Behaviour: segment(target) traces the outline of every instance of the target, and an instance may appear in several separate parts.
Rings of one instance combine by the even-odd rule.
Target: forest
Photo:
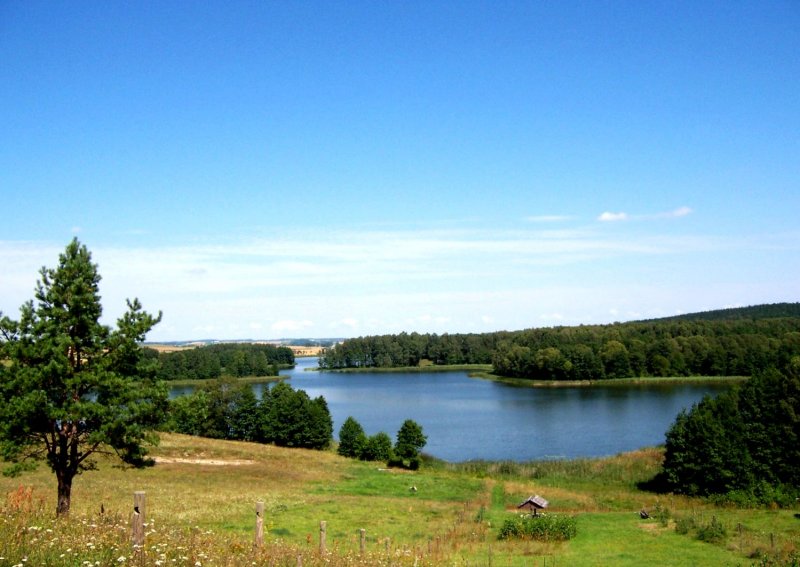
[[[172,352],[159,352],[151,348],[145,348],[145,355],[158,362],[158,379],[168,381],[182,379],[211,379],[226,376],[240,377],[251,376],[276,376],[281,367],[292,366],[294,362],[294,355],[289,347],[266,344],[234,343],[220,343]]]
[[[800,303],[785,303],[694,314],[657,320],[601,325],[544,328],[477,334],[428,334],[410,333],[352,338],[325,350],[320,359],[320,367],[329,370],[370,367],[381,368],[413,367],[426,365],[491,364],[495,374],[507,377],[547,380],[589,380],[657,376],[750,376],[772,367],[783,369],[791,358],[800,354]]]

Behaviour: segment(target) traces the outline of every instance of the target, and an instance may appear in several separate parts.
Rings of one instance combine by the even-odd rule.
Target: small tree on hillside
[[[367,440],[365,433],[361,425],[350,415],[342,425],[339,432],[339,445],[337,451],[340,455],[351,458],[360,458],[366,444]]]
[[[427,438],[424,434],[421,426],[411,419],[407,419],[402,425],[397,434],[396,442],[394,450],[395,455],[401,459],[416,459],[420,452],[427,442]]]
[[[393,451],[391,437],[386,433],[381,431],[367,439],[364,449],[359,457],[363,460],[370,461],[390,461],[393,457]]]
[[[166,390],[155,381],[155,363],[143,355],[140,345],[146,334],[161,319],[144,312],[138,300],[128,301],[128,310],[112,329],[99,322],[102,311],[98,285],[101,278],[87,248],[74,239],[60,256],[56,269],[42,268],[34,299],[22,305],[20,321],[0,318],[0,376],[0,458],[10,465],[4,473],[13,475],[31,467],[39,460],[45,460],[56,476],[58,489],[57,515],[69,513],[72,483],[78,473],[95,468],[92,456],[96,453],[114,452],[125,462],[134,465],[147,464],[144,444],[158,442],[153,429],[163,417],[166,406]]]

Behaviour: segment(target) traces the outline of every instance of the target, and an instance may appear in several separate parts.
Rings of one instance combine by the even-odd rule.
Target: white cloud
[[[627,213],[623,212],[603,212],[598,218],[597,220],[603,222],[612,222],[623,221],[628,220],[629,217]]]
[[[624,212],[604,212],[598,216],[597,220],[603,222],[612,222],[632,220],[647,220],[669,218],[678,218],[686,216],[694,212],[689,206],[682,206],[671,211],[655,213],[656,214],[630,215]]]
[[[690,207],[682,206],[672,211],[660,214],[659,216],[669,218],[678,218],[686,216],[692,213],[694,211]]]

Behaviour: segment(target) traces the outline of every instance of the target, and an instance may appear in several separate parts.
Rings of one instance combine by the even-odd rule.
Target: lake
[[[717,383],[668,384],[545,388],[516,387],[487,380],[469,378],[466,372],[348,373],[305,371],[316,366],[317,358],[298,358],[296,368],[280,372],[289,376],[289,383],[296,389],[303,389],[313,398],[321,395],[326,399],[334,421],[334,436],[348,416],[354,416],[369,436],[383,430],[393,438],[405,419],[413,419],[421,425],[429,440],[422,451],[451,462],[480,459],[525,461],[543,459],[605,456],[664,443],[664,434],[679,412],[697,402],[706,394],[714,394],[728,387]],[[254,388],[258,396],[266,385],[258,384]]]

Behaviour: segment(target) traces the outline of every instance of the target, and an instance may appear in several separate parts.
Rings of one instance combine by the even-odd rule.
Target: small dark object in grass
[[[800,519],[800,513],[795,513],[794,516],[795,518]]]

